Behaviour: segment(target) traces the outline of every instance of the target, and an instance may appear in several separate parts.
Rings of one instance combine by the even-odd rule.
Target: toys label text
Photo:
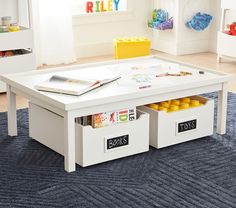
[[[196,129],[197,127],[197,119],[195,119],[193,120],[187,121],[179,123],[178,124],[178,133],[180,133]]]

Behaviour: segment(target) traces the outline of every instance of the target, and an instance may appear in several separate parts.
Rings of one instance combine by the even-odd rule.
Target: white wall
[[[151,30],[148,29],[147,24],[147,19],[149,19],[151,15],[152,7],[152,0],[128,0],[128,4],[132,4],[131,5],[132,10],[127,12],[116,15],[112,13],[99,14],[95,14],[91,16],[86,15],[78,17],[74,17],[74,32],[76,48],[76,52],[78,57],[94,56],[100,55],[113,54],[113,39],[117,37],[144,36],[151,37]]]
[[[86,15],[79,17],[74,17],[74,24],[73,26],[75,38],[76,52],[78,57],[95,56],[101,55],[112,54],[113,52],[113,39],[117,37],[139,36],[143,36],[152,37],[152,30],[147,28],[147,20],[151,18],[151,14],[154,7],[154,0],[128,0],[129,3],[134,5],[132,7],[133,9],[125,14],[115,15],[111,13],[102,14],[95,14],[91,16]],[[217,32],[219,28],[220,18],[220,0],[209,0],[209,8],[204,12],[208,12],[214,16],[214,18],[209,29],[205,32],[193,35],[189,39],[189,48],[192,45],[193,41],[192,39],[197,36],[198,39],[202,41],[201,43],[200,45],[198,41],[194,40],[199,49],[199,51],[204,50],[208,51],[216,52],[217,36]],[[194,5],[196,11],[199,10],[199,2]],[[190,34],[195,32],[188,31],[189,35]],[[188,11],[192,14],[194,11]],[[185,16],[188,15],[185,11]],[[203,48],[200,47],[202,43]],[[168,33],[165,38],[168,37]],[[206,6],[204,2],[204,6]],[[187,30],[186,28],[183,29]]]
[[[11,16],[13,21],[13,22],[17,22],[18,12],[17,14],[18,10],[18,6],[17,2],[19,1],[15,0],[0,0],[0,19],[3,16]]]
[[[116,37],[141,36],[146,36],[151,38],[152,34],[152,30],[148,29],[147,24],[147,19],[151,19],[151,13],[154,7],[153,4],[154,0],[128,0],[128,2],[131,6],[132,10],[124,14],[115,15],[111,13],[107,13],[103,15],[99,14],[95,14],[91,16],[85,15],[81,17],[74,17],[73,20],[74,24],[73,27],[75,38],[75,42],[76,52],[78,57],[89,56],[104,55],[113,53],[113,39]],[[217,36],[217,32],[219,28],[220,18],[220,0],[210,0],[210,11],[214,18],[211,27],[209,42],[209,50],[216,53]],[[0,17],[8,15],[13,16],[13,21],[17,21],[17,6],[17,0],[0,0],[0,5],[4,5],[4,7],[0,7]],[[236,15],[234,15],[234,18],[229,19],[228,22],[229,23],[236,20]]]
[[[220,6],[221,0],[210,0],[211,6],[211,13],[213,16],[214,17],[213,20],[211,27],[210,41],[209,44],[209,51],[216,53],[217,49],[217,33],[219,30],[220,26],[221,8]]]

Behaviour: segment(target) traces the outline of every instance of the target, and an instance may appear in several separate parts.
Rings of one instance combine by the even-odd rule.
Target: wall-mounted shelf
[[[36,61],[34,49],[33,27],[32,20],[32,0],[23,1],[15,0],[16,4],[12,11],[18,10],[23,7],[19,6],[20,4],[27,3],[24,8],[28,9],[25,11],[28,21],[27,25],[30,27],[25,27],[21,26],[20,31],[16,32],[12,32],[0,33],[0,51],[7,51],[22,50],[24,53],[7,57],[0,57],[0,74],[14,73],[27,71],[36,69]],[[5,84],[0,82],[0,92],[5,92],[6,88]],[[4,9],[4,6],[8,6],[8,2],[2,1],[0,6]],[[16,16],[16,14],[9,13],[8,16]],[[22,15],[22,10],[17,13]],[[22,18],[18,15],[18,21]]]
[[[236,36],[230,35],[225,33],[226,19],[226,17],[227,11],[232,10],[234,11],[232,12],[236,12],[236,1],[234,0],[222,0],[221,3],[221,7],[222,11],[221,16],[221,21],[220,30],[218,33],[218,39],[217,50],[218,56],[217,60],[219,64],[222,60],[222,58],[236,61]]]

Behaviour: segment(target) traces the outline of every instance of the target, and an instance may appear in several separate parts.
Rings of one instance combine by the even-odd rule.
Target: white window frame
[[[127,0],[127,7],[126,11],[118,11],[108,12],[104,12],[77,14],[73,14],[73,17],[74,25],[97,24],[95,23],[98,23],[115,22],[120,21],[125,21],[134,19],[134,13],[133,9],[134,1],[136,0]]]

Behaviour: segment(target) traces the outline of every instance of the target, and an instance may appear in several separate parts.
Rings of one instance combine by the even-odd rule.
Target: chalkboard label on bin
[[[129,145],[129,135],[124,135],[122,136],[121,136],[113,138],[107,139],[107,150],[108,150],[120,147]]]
[[[197,119],[195,119],[193,120],[186,121],[184,122],[178,123],[178,133],[180,133],[196,129],[197,127]]]

